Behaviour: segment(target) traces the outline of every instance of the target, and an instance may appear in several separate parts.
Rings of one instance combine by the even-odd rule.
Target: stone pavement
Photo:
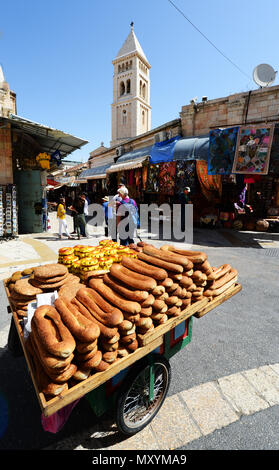
[[[208,382],[181,392],[166,398],[160,410],[151,423],[140,432],[129,438],[121,438],[114,423],[106,420],[96,425],[90,436],[79,434],[78,441],[84,443],[77,446],[73,450],[97,449],[102,450],[171,450],[178,449],[203,436],[207,436],[217,430],[225,427],[240,420],[242,416],[248,416],[279,404],[279,363],[237,373]],[[73,438],[67,438],[47,448],[48,449],[64,450],[73,449]]]

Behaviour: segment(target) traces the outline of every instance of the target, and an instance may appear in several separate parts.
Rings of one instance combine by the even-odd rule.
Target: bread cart
[[[164,401],[168,391],[171,378],[169,359],[188,344],[192,338],[192,332],[193,316],[200,318],[242,290],[241,284],[237,283],[210,301],[206,298],[194,303],[182,311],[179,316],[169,318],[166,323],[158,326],[151,331],[143,335],[138,335],[139,348],[126,357],[121,358],[111,364],[107,370],[95,373],[88,378],[71,387],[57,397],[48,399],[39,391],[32,363],[25,346],[22,323],[10,306],[8,310],[13,315],[9,336],[14,332],[24,354],[43,416],[48,417],[81,398],[86,397],[95,415],[101,416],[112,407],[114,411],[116,423],[120,432],[128,436],[135,434],[146,426],[158,412]],[[4,280],[7,296],[8,291]]]

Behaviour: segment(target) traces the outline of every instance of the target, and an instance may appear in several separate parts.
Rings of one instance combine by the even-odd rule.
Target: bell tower
[[[112,122],[112,131],[111,146],[119,144],[123,141],[149,131],[151,127],[150,85],[150,80],[149,71],[151,67],[144,53],[134,32],[133,22],[131,25],[131,30],[126,40],[115,58],[112,62],[114,67],[113,84]]]

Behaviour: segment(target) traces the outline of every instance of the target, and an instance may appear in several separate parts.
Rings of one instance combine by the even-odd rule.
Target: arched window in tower
[[[131,91],[131,82],[129,78],[126,83],[126,93],[130,93]]]
[[[126,125],[127,121],[127,114],[126,110],[123,110],[122,115],[122,121],[123,125]]]
[[[142,96],[145,100],[146,94],[146,87],[145,82],[142,87]]]
[[[142,126],[146,125],[145,124],[145,113],[146,112],[142,111]]]
[[[125,93],[125,85],[123,81],[120,83],[120,96],[124,95]]]
[[[139,92],[140,96],[142,95],[142,82],[140,79],[140,82],[139,86],[140,84],[140,88]]]

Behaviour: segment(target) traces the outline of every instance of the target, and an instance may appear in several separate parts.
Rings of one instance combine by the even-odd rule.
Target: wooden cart
[[[87,398],[95,415],[100,416],[111,407],[114,407],[117,426],[124,435],[131,435],[143,429],[156,415],[163,403],[168,391],[170,380],[170,370],[169,359],[188,344],[192,338],[192,330],[193,316],[200,318],[242,290],[241,284],[237,283],[222,294],[210,301],[206,298],[191,305],[181,312],[180,316],[169,318],[166,323],[155,327],[152,331],[138,336],[139,348],[128,356],[118,360],[105,371],[95,373],[87,379],[70,388],[56,397],[47,400],[44,394],[39,391],[29,356],[26,350],[21,322],[14,311],[10,308],[23,351],[43,415],[47,418],[64,407],[83,397]],[[7,295],[9,295],[5,284]]]

